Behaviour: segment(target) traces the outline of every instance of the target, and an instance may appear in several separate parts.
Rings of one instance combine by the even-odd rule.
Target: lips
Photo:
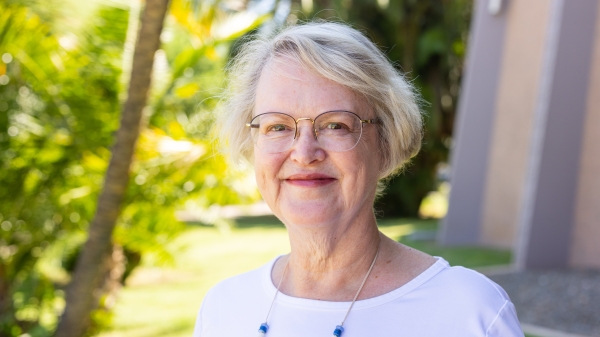
[[[298,174],[292,175],[286,178],[285,182],[295,186],[306,187],[318,187],[327,185],[332,183],[336,181],[337,179],[327,175],[316,173],[309,174]]]

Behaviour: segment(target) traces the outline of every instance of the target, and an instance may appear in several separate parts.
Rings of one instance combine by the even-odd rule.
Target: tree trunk
[[[111,321],[112,310],[116,302],[117,295],[122,285],[121,281],[125,270],[125,258],[123,248],[119,245],[113,244],[110,250],[110,253],[106,255],[101,267],[100,286],[93,291],[93,300],[94,306],[92,312],[94,319],[90,320],[90,323],[87,329],[88,334],[94,335],[100,332],[102,328],[106,327],[107,321]]]
[[[129,179],[129,172],[136,143],[139,133],[142,110],[146,104],[155,54],[160,44],[160,36],[169,0],[147,0],[135,49],[127,99],[123,108],[120,127],[116,135],[116,141],[112,149],[112,155],[106,175],[102,193],[99,198],[96,213],[89,227],[89,236],[78,259],[66,296],[66,307],[56,332],[55,337],[82,337],[90,323],[90,314],[95,305],[93,292],[100,286],[102,275],[101,265],[107,254],[110,254],[112,235]]]

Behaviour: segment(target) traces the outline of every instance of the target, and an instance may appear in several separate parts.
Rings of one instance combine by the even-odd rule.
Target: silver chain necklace
[[[343,325],[347,318],[362,289],[368,278],[374,266],[378,256],[380,250],[381,242],[378,246],[377,251],[368,271],[365,276],[346,313],[341,323],[335,327],[333,334],[334,337],[340,337],[344,331]],[[275,302],[276,297],[280,290],[280,287],[285,275],[289,263],[289,259],[285,267],[281,278],[278,284],[276,293],[272,301],[264,323],[261,324],[259,330],[259,337],[264,337],[269,329],[269,325],[267,324],[268,318]]]

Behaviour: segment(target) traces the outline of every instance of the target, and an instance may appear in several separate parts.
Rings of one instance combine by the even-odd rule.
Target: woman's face
[[[361,216],[372,214],[372,206],[379,174],[379,154],[376,125],[364,124],[362,135],[359,142],[353,149],[343,152],[332,152],[322,148],[312,133],[312,123],[308,120],[298,121],[298,136],[289,150],[278,153],[270,153],[254,146],[254,161],[257,183],[263,197],[275,214],[288,226],[317,227],[348,223]],[[371,109],[350,90],[336,83],[315,74],[288,59],[279,59],[272,62],[265,67],[259,80],[256,95],[255,115],[270,112],[283,112],[297,119],[307,117],[313,119],[323,112],[335,110],[344,110],[354,112],[362,119],[370,119],[375,117]]]

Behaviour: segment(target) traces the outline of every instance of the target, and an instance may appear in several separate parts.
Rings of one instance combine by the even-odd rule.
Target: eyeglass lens
[[[360,139],[362,132],[362,122],[360,118],[353,113],[344,111],[332,111],[321,114],[315,118],[313,131],[321,147],[327,150],[335,152],[340,152],[347,151],[355,147]],[[284,113],[270,112],[255,116],[250,123],[251,129],[252,137],[256,146],[270,153],[276,153],[285,151],[291,148],[295,138],[300,136],[296,126],[304,120],[302,118],[297,123],[294,118]],[[310,120],[306,120],[304,123],[312,124]]]

